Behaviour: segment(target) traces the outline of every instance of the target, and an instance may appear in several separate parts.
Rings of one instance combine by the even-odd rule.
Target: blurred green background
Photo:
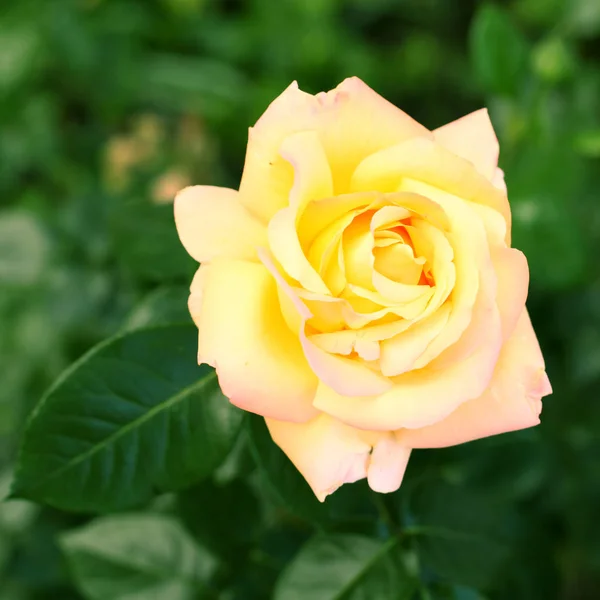
[[[252,453],[244,439],[213,477],[184,492],[159,496],[121,527],[117,518],[70,514],[15,499],[0,505],[0,599],[184,600],[190,598],[254,600],[271,598],[276,588],[278,600],[329,599],[541,599],[592,600],[600,597],[600,0],[520,0],[494,4],[459,0],[3,0],[0,15],[0,493],[7,492],[19,439],[27,414],[57,375],[92,345],[125,328],[185,316],[187,287],[195,266],[177,242],[170,203],[177,189],[192,183],[238,186],[248,129],[275,96],[294,79],[308,92],[332,89],[346,76],[355,75],[431,129],[486,105],[501,142],[501,167],[505,170],[514,221],[514,245],[526,252],[531,269],[530,312],[544,352],[555,394],[545,400],[541,427],[444,450],[415,452],[400,492],[375,498],[362,483],[345,487],[323,506],[314,502],[281,455],[271,455],[259,422],[248,420],[255,437]],[[110,540],[115,529],[123,533],[121,558],[96,558],[90,573],[117,579],[133,567],[118,563],[150,542],[166,548],[172,535],[193,554],[201,547],[210,583],[204,588],[178,586],[180,561],[167,561],[144,592],[133,595],[97,587],[73,551],[79,536]],[[384,538],[401,531],[400,552],[373,574],[374,559],[351,534]],[[329,544],[327,536],[371,558],[360,567],[337,559],[335,550],[310,564],[313,544]],[[310,581],[347,582],[322,593],[301,591]],[[428,537],[425,522],[447,534]]]

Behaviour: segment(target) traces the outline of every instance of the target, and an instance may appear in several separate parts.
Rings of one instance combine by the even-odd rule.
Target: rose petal
[[[487,109],[483,108],[434,130],[433,134],[436,141],[452,152],[470,161],[481,174],[491,180],[495,173],[498,161],[499,151],[499,145]]]
[[[326,415],[322,414],[305,423],[291,423],[267,418],[266,422],[274,442],[281,448],[306,480],[319,500],[324,501],[326,497],[345,483],[351,483],[366,477],[371,446],[359,436],[358,431]]]
[[[202,310],[203,293],[208,265],[201,265],[196,272],[190,286],[190,295],[188,299],[188,308],[191,316],[195,324],[198,325],[200,321]]]
[[[276,213],[270,222],[268,228],[269,245],[273,254],[288,275],[297,281],[306,289],[316,293],[329,294],[330,291],[319,274],[310,263],[304,253],[297,236],[295,210],[291,207],[286,207]]]
[[[333,184],[331,172],[324,149],[316,131],[305,131],[288,136],[282,143],[280,155],[292,165],[294,173],[294,181],[289,197],[290,205],[301,214],[304,208],[309,202],[323,198],[330,198],[333,194]]]
[[[498,167],[493,174],[492,180],[492,184],[497,188],[506,194],[507,192],[507,187],[505,181],[504,171]]]
[[[341,394],[326,382],[320,381],[313,404],[317,408],[352,426],[373,430],[382,431],[404,427],[411,428],[423,427],[444,419],[462,403],[480,396],[489,385],[500,350],[500,321],[497,311],[488,325],[481,347],[464,360],[439,370],[427,368],[409,372],[392,378],[394,385],[391,389],[379,395],[364,395],[360,397]]]
[[[206,362],[216,368],[222,390],[232,403],[248,411],[275,418],[299,421],[310,419],[317,413],[311,405],[317,381],[306,360],[297,337],[288,329],[281,314],[276,283],[262,264],[220,258],[207,266],[204,274],[202,308],[198,319],[199,333],[199,362]]]
[[[411,452],[411,448],[400,443],[391,436],[383,434],[375,444],[372,451],[371,456],[367,470],[367,477],[370,488],[379,493],[390,493],[396,491],[401,485]]]
[[[456,155],[434,141],[421,137],[417,137],[375,153],[364,159],[354,171],[349,191],[358,192],[377,189],[383,192],[393,192],[398,190],[401,183],[407,178],[421,182],[425,182],[430,186],[454,195],[468,201],[491,207],[502,215],[507,223],[507,239],[510,235],[511,215],[507,197],[486,178],[477,171],[472,163]]]
[[[416,448],[428,448],[449,446],[489,436],[530,427],[538,424],[541,410],[541,398],[552,392],[544,367],[544,360],[525,308],[513,333],[502,349],[490,386],[481,397],[468,401],[460,406],[444,420],[424,428],[408,430],[404,429],[397,431],[397,438],[400,443]]]
[[[350,178],[357,164],[366,156],[381,149],[418,135],[431,137],[431,133],[399,109],[388,102],[357,78],[351,78],[344,81],[334,90],[314,96],[301,92],[295,82],[274,100],[249,133],[246,161],[240,187],[242,203],[251,211],[266,222],[280,209],[286,206],[293,179],[291,167],[279,154],[284,139],[295,132],[313,130],[317,132],[327,155],[334,177],[335,194],[346,192]]]
[[[306,305],[277,269],[267,251],[260,249],[259,254],[260,259],[275,279],[280,288],[291,301],[300,317],[298,334],[305,356],[313,371],[321,380],[326,382],[341,393],[349,395],[380,394],[391,387],[391,382],[386,378],[355,360],[348,359],[342,356],[329,354],[310,340],[305,331],[305,324],[312,316]]]
[[[204,262],[220,256],[256,260],[256,246],[264,246],[266,242],[266,228],[248,212],[239,201],[238,192],[227,188],[207,186],[192,186],[180,191],[176,197],[174,206],[175,222],[180,239],[187,252],[198,262]]]
[[[386,376],[395,376],[406,372],[413,368],[417,359],[421,356],[431,342],[443,329],[447,323],[450,312],[450,307],[447,303],[426,319],[415,324],[410,329],[382,342],[380,364],[382,373]]]

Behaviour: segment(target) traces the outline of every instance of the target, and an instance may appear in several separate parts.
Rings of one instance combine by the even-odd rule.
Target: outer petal
[[[351,483],[366,477],[371,447],[359,434],[358,430],[348,426],[326,415],[322,414],[306,423],[298,424],[266,419],[267,425],[274,441],[286,454],[305,478],[317,497],[321,501],[345,483]]]
[[[199,332],[199,361],[215,366],[223,392],[236,406],[265,416],[292,421],[304,421],[318,414],[311,404],[318,381],[308,365],[299,342],[285,324],[279,304],[276,283],[262,264],[236,260],[220,259],[208,265],[203,276],[202,306],[198,320]]]
[[[505,182],[504,171],[501,169],[497,168],[494,173],[492,180],[493,185],[506,194],[507,192],[507,187]]]
[[[523,253],[513,248],[492,248],[491,255],[497,279],[497,296],[496,300],[501,317],[503,338],[507,340],[513,332],[524,309],[528,291],[529,273],[527,261]]]
[[[176,227],[182,243],[189,254],[199,262],[205,262],[219,256],[250,259],[256,259],[256,247],[265,245],[267,236],[266,227],[250,215],[239,201],[238,192],[227,188],[207,186],[191,186],[180,191],[176,197],[174,207]]]
[[[410,430],[404,429],[397,431],[397,438],[399,442],[415,448],[442,447],[458,444],[472,440],[497,434],[521,429],[537,425],[542,406],[541,398],[551,393],[551,387],[544,369],[544,361],[526,310],[524,310],[512,335],[503,348],[490,386],[481,397],[465,403],[444,420],[424,428]]]
[[[253,213],[267,223],[274,213],[288,204],[288,196],[293,184],[293,167],[279,154],[283,140],[292,133],[314,128],[314,97],[299,90],[297,83],[293,82],[280,96],[273,101],[249,133],[244,170],[240,186],[241,202]]]
[[[403,427],[410,428],[419,428],[438,422],[445,418],[464,402],[479,397],[489,385],[498,356],[501,339],[499,335],[500,325],[497,311],[489,323],[480,347],[465,359],[439,370],[427,368],[409,372],[392,378],[395,386],[379,395],[353,397],[348,394],[344,395],[322,380],[319,384],[313,404],[317,408],[352,426],[372,430],[384,431]]]
[[[192,281],[190,288],[190,295],[188,299],[188,308],[191,316],[194,322],[197,326],[199,325],[202,312],[202,305],[204,285],[205,282],[208,265],[201,265],[196,272]]]
[[[351,483],[366,477],[371,488],[376,491],[385,493],[397,490],[401,483],[411,450],[397,441],[391,432],[371,432],[352,428],[324,413],[305,423],[292,423],[270,419],[265,419],[274,442],[282,449],[305,478],[319,500],[324,501],[326,497],[345,483]]]
[[[416,136],[431,137],[430,132],[401,110],[383,98],[358,78],[353,77],[343,81],[336,89],[316,97],[320,105],[320,134],[330,160],[336,193],[347,193],[352,174],[359,162],[370,154]]]
[[[483,108],[433,131],[434,139],[439,143],[454,153],[472,162],[480,173],[492,181],[497,167],[499,152],[499,146],[487,109]]]
[[[372,153],[418,135],[432,137],[430,133],[405,113],[388,102],[357,78],[351,78],[344,81],[334,90],[314,96],[301,92],[294,81],[269,107],[250,132],[245,166],[240,188],[243,203],[255,214],[267,222],[277,210],[286,206],[293,180],[292,167],[279,155],[283,140],[291,134],[301,131],[313,130],[317,132],[325,150],[334,175],[335,193],[342,193],[346,191],[353,170],[362,159]]]
[[[369,485],[374,491],[382,493],[387,493],[396,491],[400,486],[410,457],[411,449],[392,437],[387,435],[383,434],[376,443],[372,452],[368,468],[368,481]]]

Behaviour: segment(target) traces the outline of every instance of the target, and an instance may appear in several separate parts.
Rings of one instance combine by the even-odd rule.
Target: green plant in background
[[[144,599],[303,600],[376,598],[468,599],[594,599],[600,586],[600,470],[597,459],[600,448],[600,272],[596,261],[600,248],[600,11],[595,0],[525,0],[507,4],[405,0],[233,1],[203,0],[69,0],[58,3],[24,0],[0,11],[0,366],[0,488],[9,499],[0,505],[0,596],[1,600],[76,599]],[[168,198],[186,183],[238,185],[247,127],[293,78],[311,92],[328,89],[348,75],[357,75],[431,129],[486,104],[499,137],[513,215],[513,244],[528,256],[532,280],[528,306],[543,348],[555,394],[545,402],[542,427],[426,454],[415,452],[401,490],[389,496],[374,496],[363,482],[344,487],[322,504],[271,440],[261,419],[241,415],[223,402],[211,370],[195,366],[196,332],[186,313],[187,286],[195,267],[178,242]],[[94,416],[94,428],[81,428],[80,415]]]

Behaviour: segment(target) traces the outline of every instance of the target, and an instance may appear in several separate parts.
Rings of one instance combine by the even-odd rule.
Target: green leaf
[[[200,483],[179,494],[178,501],[179,512],[184,523],[187,527],[202,544],[224,558],[230,563],[243,559],[243,551],[249,547],[251,543],[257,539],[262,521],[258,497],[244,481],[237,479],[222,485],[216,484],[209,480]]]
[[[492,4],[484,4],[476,14],[471,26],[470,37],[470,49],[471,59],[475,73],[486,92],[513,95],[518,91],[526,73],[528,58],[528,50],[526,41],[519,30],[515,27],[504,10]]]
[[[166,286],[158,288],[144,298],[131,312],[125,322],[124,330],[132,330],[152,326],[176,323],[190,323],[191,319],[187,305],[189,290],[188,286]]]
[[[492,581],[510,555],[513,523],[504,506],[494,501],[489,497],[446,484],[423,484],[415,490],[410,502],[417,525],[407,529],[404,533],[417,535],[420,559],[439,575],[454,583],[483,588]]]
[[[328,510],[326,505],[319,502],[303,477],[287,457],[272,440],[263,418],[251,414],[247,420],[247,428],[251,450],[257,464],[263,488],[267,491],[278,505],[300,516],[312,521],[322,521],[328,519]]]
[[[60,537],[60,544],[65,554],[79,589],[89,600],[147,600],[151,598],[175,600],[192,600],[205,586],[216,567],[216,560],[205,550],[198,546],[178,522],[170,517],[157,514],[123,514],[98,519],[80,529],[66,533]]]
[[[220,392],[214,370],[204,365],[196,365],[197,331],[192,325],[174,325],[144,329],[112,338],[94,348],[64,373],[46,395],[32,415],[26,429],[17,465],[13,494],[67,510],[88,511],[107,511],[131,506],[150,500],[155,490],[167,491],[182,488],[210,474],[224,458],[232,446],[241,424],[243,413],[231,405]]]
[[[391,598],[399,600],[412,598],[416,583],[407,573],[402,562],[397,538],[384,541],[363,536],[346,534],[328,536],[318,536],[309,541],[284,571],[277,584],[274,596],[275,600],[361,600]]]

